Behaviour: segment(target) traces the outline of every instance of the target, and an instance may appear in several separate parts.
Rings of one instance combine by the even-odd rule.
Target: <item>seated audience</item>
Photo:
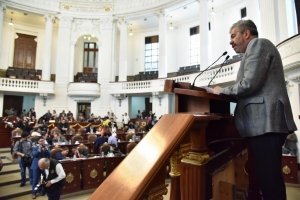
[[[60,134],[55,132],[53,135],[53,137],[52,141],[53,145],[56,143],[68,143],[68,142],[63,136],[62,138]]]
[[[58,123],[58,128],[59,128],[62,134],[66,134],[66,132],[69,128],[69,125],[64,118],[63,118],[59,124]]]
[[[39,133],[39,128],[34,128],[32,133],[31,134],[32,137],[41,136],[40,131]]]
[[[54,157],[54,159],[59,160],[63,160],[68,158],[66,157],[69,152],[69,148],[68,147],[64,147],[62,151],[63,152],[57,152]]]
[[[108,135],[108,144],[115,144],[116,147],[118,147],[118,142],[116,137],[114,136],[109,132],[107,135]]]
[[[94,144],[95,150],[98,150],[100,146],[101,146],[106,142],[108,142],[107,133],[105,133],[105,128],[102,128],[101,133],[100,131],[100,135],[96,140]]]
[[[106,155],[110,153],[114,154],[116,156],[121,156],[124,154],[120,151],[119,151],[115,144],[110,144],[110,149],[108,149],[103,153]]]

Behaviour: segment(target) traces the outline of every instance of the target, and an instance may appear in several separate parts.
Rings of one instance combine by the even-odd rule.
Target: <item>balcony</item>
[[[10,78],[0,78],[0,90],[3,91],[11,92],[30,93],[37,93],[54,94],[54,82],[46,81],[40,81],[30,80]]]
[[[101,94],[100,84],[98,83],[90,83],[72,82],[74,83],[69,83],[67,95],[75,100],[75,101],[80,102],[90,102],[94,100],[95,98],[99,98]]]

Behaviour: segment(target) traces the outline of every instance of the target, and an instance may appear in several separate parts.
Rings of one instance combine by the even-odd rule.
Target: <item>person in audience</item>
[[[67,159],[67,156],[69,152],[69,148],[68,147],[64,147],[61,152],[57,152],[54,157],[54,159],[59,160],[63,160]]]
[[[42,171],[43,180],[45,180],[46,186],[45,184],[45,188],[48,198],[48,200],[59,200],[63,188],[65,184],[65,179],[66,175],[62,166],[59,162],[54,159],[50,158],[51,159],[45,158],[39,159],[38,166]]]
[[[111,118],[109,123],[108,124],[109,127],[112,127],[113,124],[115,128],[117,128],[117,124],[114,119],[115,118]]]
[[[34,124],[34,126],[37,122],[37,121],[34,115],[31,115],[30,122],[30,124]]]
[[[9,109],[5,109],[5,114],[6,112],[7,116],[14,116],[14,111],[11,109],[13,108]]]
[[[29,117],[34,116],[36,119],[36,113],[34,108],[31,108],[31,116]]]
[[[85,119],[83,114],[84,113],[80,112],[78,118],[79,123],[80,122],[84,122]]]
[[[40,121],[38,125],[40,130],[41,130],[41,133],[43,131],[47,133],[48,134],[49,133],[48,122]]]
[[[45,115],[49,120],[52,116],[52,114],[50,110],[48,110],[46,114],[45,112]]]
[[[147,115],[147,114],[146,110],[143,110],[142,115],[142,119],[146,119]]]
[[[114,119],[115,122],[117,118],[113,112],[112,111],[110,119]]]
[[[54,120],[58,117],[56,111],[57,110],[53,110],[52,115],[52,119]]]
[[[17,116],[16,118],[17,122],[17,123],[14,127],[14,128],[18,128],[23,129],[24,126],[21,118]]]
[[[49,145],[47,146],[52,145],[52,140],[49,136],[48,138],[48,133],[44,131],[41,131],[41,137],[45,140],[45,144]]]
[[[115,145],[118,149],[118,142],[116,137],[112,135],[113,134],[109,132],[108,134],[107,132],[108,138],[108,144],[115,144]]]
[[[95,126],[94,128],[94,125],[90,125],[90,126],[86,128],[86,131],[89,133],[96,133],[97,130]]]
[[[36,193],[41,192],[36,190],[35,189],[36,185],[39,183],[41,172],[40,168],[38,166],[38,161],[42,158],[49,158],[51,153],[48,145],[45,144],[45,142],[44,138],[40,138],[37,145],[33,147],[32,153],[33,157],[32,166],[31,164],[31,169],[33,173],[33,177],[32,192],[32,199],[35,199],[36,197]]]
[[[112,153],[116,156],[122,156],[123,154],[116,146],[115,144],[110,144],[110,149],[108,149],[103,153],[106,155],[110,153]]]
[[[23,131],[26,132],[30,133],[33,128],[33,127],[29,125],[29,122],[27,118],[23,123]]]
[[[285,154],[297,155],[297,137],[294,131],[293,133],[289,134],[288,135],[285,141],[284,147],[283,150]]]
[[[65,110],[64,110],[59,114],[59,118],[67,116],[66,115]]]
[[[102,122],[102,125],[108,127],[110,122],[109,118],[107,117],[106,116],[104,122]]]
[[[78,149],[77,151],[77,146],[73,146],[71,150],[72,151],[71,158],[79,158]]]
[[[101,122],[102,124],[103,121],[101,117],[102,116],[98,116],[98,118],[94,121],[99,122]]]
[[[32,112],[31,111],[31,109],[30,109],[27,114],[27,117],[31,118],[32,113],[31,115]]]
[[[118,136],[117,135],[117,127],[116,129],[115,124],[112,124],[110,130],[111,128],[111,132],[114,137]]]
[[[99,138],[98,136],[94,144],[95,150],[98,150],[100,146],[101,146],[106,142],[108,142],[107,133],[106,134],[105,129],[104,126],[101,130]]]
[[[68,141],[64,138],[66,137],[61,137],[60,133],[55,132],[53,135],[52,143],[54,144],[57,143],[67,143]]]
[[[106,116],[104,116],[110,118],[111,116],[110,112],[108,111]]]
[[[98,135],[100,135],[100,134],[102,130],[102,126],[99,126],[95,133]]]
[[[123,122],[123,127],[128,126],[128,124],[130,120],[130,119],[126,112],[125,113],[122,120]]]
[[[32,184],[33,182],[32,169],[31,171],[30,166],[23,166],[22,160],[22,156],[23,157],[27,156],[32,157],[32,143],[28,138],[29,133],[27,132],[23,132],[21,135],[21,139],[15,143],[13,150],[13,153],[17,155],[18,155],[18,163],[20,168],[21,174],[21,178],[20,183],[21,181],[20,187],[21,187],[25,186],[26,182],[26,168],[28,168],[29,176],[30,183]]]
[[[92,114],[89,119],[88,118],[87,122],[94,122],[94,119]]]
[[[79,158],[88,158],[89,157],[87,149],[78,149],[78,154]]]
[[[257,175],[258,184],[264,200],[286,200],[286,190],[284,180],[282,174],[282,146],[288,134],[298,129],[294,121],[285,81],[281,56],[276,47],[271,41],[263,38],[258,38],[258,32],[255,24],[250,20],[240,20],[234,23],[230,29],[230,44],[236,53],[244,53],[237,74],[237,78],[234,85],[225,87],[216,86],[213,90],[213,94],[221,94],[230,95],[237,97],[237,101],[234,116],[236,127],[240,135],[245,138],[248,147],[252,154],[255,171]]]
[[[34,128],[32,133],[31,134],[32,137],[37,137],[41,136],[40,131],[39,133],[39,128]]]
[[[58,124],[58,127],[62,134],[66,134],[66,132],[69,128],[69,124],[67,123],[65,119],[61,119],[63,120]]]
[[[70,111],[68,111],[67,116],[69,118],[73,117],[73,113]]]

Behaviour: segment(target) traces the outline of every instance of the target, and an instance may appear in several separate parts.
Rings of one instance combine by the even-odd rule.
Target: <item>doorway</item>
[[[86,120],[87,119],[88,119],[91,113],[91,103],[78,103],[78,107],[77,105],[78,111],[78,116],[80,112],[82,112]]]
[[[23,96],[6,95],[4,95],[3,108],[3,112],[2,116],[7,116],[7,114],[5,112],[6,109],[9,109],[14,108],[15,112],[16,110],[16,115],[18,116],[20,115],[22,111],[23,101]]]

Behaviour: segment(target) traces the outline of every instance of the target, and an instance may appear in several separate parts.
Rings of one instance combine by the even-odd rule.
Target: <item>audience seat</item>
[[[42,70],[30,69],[26,68],[8,67],[8,69],[6,71],[6,76],[10,78],[25,79],[34,80],[38,80],[40,79],[42,74]]]
[[[54,147],[51,151],[51,153],[50,158],[54,158],[57,153],[62,152],[62,151],[61,147]]]
[[[108,151],[106,150],[110,149],[110,145],[106,142],[101,146],[99,148],[99,153],[101,156],[102,152]]]
[[[60,129],[57,127],[55,127],[51,130],[50,135],[53,136],[54,132],[59,133],[61,133]]]
[[[126,141],[130,141],[128,140],[132,139],[133,133],[128,133],[126,136]]]
[[[86,134],[87,132],[86,133],[86,128],[82,127],[83,128],[79,128],[78,131],[79,134],[82,135]]]
[[[66,132],[66,134],[70,134],[74,135],[75,133],[75,129],[70,127]]]
[[[83,137],[79,134],[77,132],[77,134],[73,136],[71,141],[73,145],[74,143],[75,145],[75,143],[77,140],[80,144],[83,140]]]
[[[96,135],[92,133],[92,135],[91,133],[88,137],[88,143],[94,143],[96,141],[97,137]]]
[[[133,148],[137,145],[136,144],[135,142],[129,142],[129,144],[127,144],[127,154],[128,154],[133,150],[131,149],[135,149]]]
[[[15,128],[17,129],[12,130],[12,137],[15,137],[18,133],[18,137],[19,135],[21,138],[21,134],[23,133],[23,130],[19,128]]]

